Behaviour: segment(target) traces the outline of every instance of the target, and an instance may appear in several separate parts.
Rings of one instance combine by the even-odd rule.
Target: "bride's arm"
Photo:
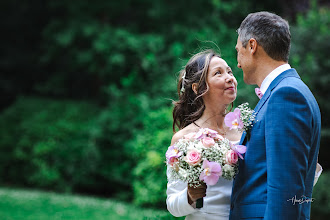
[[[168,180],[167,189],[166,194],[167,192],[167,197],[166,202],[168,211],[174,216],[177,217],[185,216],[195,212],[198,211],[192,207],[188,202],[187,184],[181,181],[174,181],[171,177],[169,170],[170,168],[167,169],[167,174]]]
[[[183,181],[174,180],[171,176],[170,168],[168,166],[167,171],[167,177],[168,181],[167,186],[167,197],[166,202],[168,211],[174,216],[177,217],[185,216],[192,213],[196,212],[196,209],[195,209],[189,204],[188,199],[188,192],[187,183],[181,182]],[[172,145],[175,143],[187,133],[185,130],[180,130],[172,137],[171,144]]]

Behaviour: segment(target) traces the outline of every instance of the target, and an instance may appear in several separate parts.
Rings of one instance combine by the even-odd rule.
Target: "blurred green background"
[[[325,170],[314,190],[312,209],[312,219],[323,219],[330,214],[330,191],[326,189],[330,179],[329,170],[330,119],[329,86],[330,80],[330,31],[330,5],[328,1],[302,0],[288,1],[252,0],[248,1],[236,0],[179,1],[175,0],[122,0],[118,1],[100,0],[91,1],[37,0],[31,1],[5,0],[0,3],[1,16],[0,85],[1,96],[0,109],[0,181],[2,206],[5,211],[0,214],[5,219],[20,219],[7,213],[15,213],[15,207],[25,207],[31,204],[29,191],[16,191],[11,189],[37,190],[68,194],[82,194],[126,203],[123,209],[145,209],[160,210],[164,214],[154,214],[156,219],[170,219],[166,213],[166,181],[164,155],[172,137],[172,100],[177,99],[176,86],[178,73],[192,55],[203,49],[212,48],[219,52],[232,68],[239,84],[238,96],[235,105],[248,101],[252,107],[259,101],[254,94],[254,87],[245,85],[242,78],[242,71],[237,68],[235,45],[237,38],[236,30],[246,15],[251,12],[265,10],[275,12],[288,20],[291,26],[292,42],[290,62],[315,95],[322,112],[322,137],[319,161]],[[28,209],[22,216],[33,216],[33,210],[48,210],[41,207]],[[152,219],[150,212],[147,217],[136,218],[127,216],[121,219]],[[91,215],[80,219],[97,218]],[[36,207],[42,203],[34,201]],[[142,211],[134,217],[144,215]],[[37,193],[34,198],[39,198]]]

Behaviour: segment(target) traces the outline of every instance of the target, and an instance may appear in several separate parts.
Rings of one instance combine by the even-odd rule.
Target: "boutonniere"
[[[249,103],[244,103],[235,108],[233,112],[231,112],[226,115],[224,120],[227,127],[231,129],[236,129],[240,131],[245,131],[247,136],[248,140],[250,139],[251,132],[255,119],[256,116],[255,111],[248,107]]]

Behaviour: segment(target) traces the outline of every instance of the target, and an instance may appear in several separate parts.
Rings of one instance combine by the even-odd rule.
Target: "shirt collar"
[[[263,81],[260,87],[260,92],[261,90],[262,94],[266,94],[265,93],[273,80],[279,75],[283,72],[289,69],[291,69],[291,66],[288,64],[283,64],[275,69],[269,74],[267,76]]]

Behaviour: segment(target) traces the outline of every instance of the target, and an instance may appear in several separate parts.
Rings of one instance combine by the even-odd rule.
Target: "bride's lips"
[[[235,88],[233,87],[229,87],[224,90],[228,90],[235,91]]]

